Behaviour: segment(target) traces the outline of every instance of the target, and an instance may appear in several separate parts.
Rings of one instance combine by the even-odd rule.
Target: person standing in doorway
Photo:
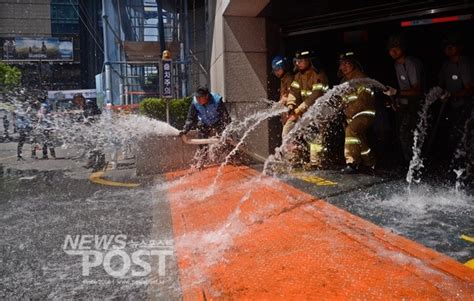
[[[449,96],[444,99],[439,113],[441,118],[437,118],[443,124],[437,127],[440,129],[438,137],[440,137],[439,145],[442,149],[444,154],[452,154],[459,145],[464,130],[464,126],[472,111],[474,90],[474,67],[471,60],[462,54],[463,44],[459,35],[453,34],[443,39],[443,49],[447,59],[442,66],[439,75],[439,85],[448,92]]]
[[[409,163],[413,154],[412,150],[414,139],[413,133],[416,126],[417,118],[424,87],[424,73],[422,64],[420,60],[406,54],[407,44],[404,36],[400,35],[394,35],[389,38],[387,46],[388,52],[390,56],[394,61],[394,66],[398,84],[398,88],[389,87],[384,93],[392,98],[395,103],[398,136],[401,147],[403,158],[406,163]]]

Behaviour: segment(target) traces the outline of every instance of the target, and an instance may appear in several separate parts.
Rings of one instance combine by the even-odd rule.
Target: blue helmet
[[[272,61],[272,70],[281,69],[285,69],[286,62],[286,58],[282,56],[275,56]]]

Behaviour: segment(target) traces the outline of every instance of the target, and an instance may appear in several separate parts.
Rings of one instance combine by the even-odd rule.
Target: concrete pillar
[[[222,94],[233,118],[242,119],[265,107],[259,100],[267,97],[267,58],[266,39],[265,18],[256,17],[269,2],[269,0],[218,0],[216,4],[216,11],[214,23],[210,73],[211,89]],[[265,120],[247,139],[247,148],[252,151],[262,156],[269,156],[269,145],[268,124]]]
[[[138,141],[138,151],[136,155],[136,172],[138,176],[160,174],[181,169],[188,169],[198,148],[196,145],[190,145],[184,144],[180,137],[176,136],[166,136],[150,135]]]

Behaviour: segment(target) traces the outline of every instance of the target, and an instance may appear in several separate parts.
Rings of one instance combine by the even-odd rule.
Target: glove
[[[287,106],[288,110],[288,114],[291,115],[294,113],[294,108],[295,110],[296,106],[292,104],[288,105]]]
[[[290,114],[287,121],[291,121],[296,122],[299,118],[299,116],[294,114],[291,115]]]
[[[286,95],[284,95],[284,97],[283,95],[279,101],[279,103],[285,106],[288,100],[288,96]]]
[[[386,95],[390,97],[392,97],[396,95],[398,91],[396,91],[398,90],[392,87],[388,86],[387,85],[387,89],[384,91],[382,92]]]

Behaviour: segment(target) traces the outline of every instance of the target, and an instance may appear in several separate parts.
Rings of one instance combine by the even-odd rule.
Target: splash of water
[[[275,150],[275,155],[269,156],[264,164],[263,171],[254,179],[252,179],[252,183],[254,183],[244,196],[240,199],[236,208],[230,216],[234,217],[238,215],[242,207],[247,201],[251,200],[251,195],[260,184],[264,182],[265,177],[269,171],[269,165],[277,160],[281,160],[283,156],[283,151],[286,145],[290,143],[295,137],[303,132],[303,136],[308,134],[311,126],[315,125],[317,126],[334,119],[343,109],[343,105],[342,98],[340,96],[352,91],[355,87],[362,86],[383,90],[385,86],[374,80],[365,78],[363,79],[357,79],[335,86],[318,99],[315,104],[311,106],[307,112],[299,119],[295,126],[283,140],[282,145]]]
[[[412,182],[419,183],[421,180],[421,171],[424,166],[423,159],[421,156],[421,150],[427,133],[429,113],[428,115],[429,109],[433,103],[441,97],[444,92],[440,87],[434,87],[427,93],[421,109],[418,115],[419,121],[414,132],[414,140],[412,148],[413,154],[412,158],[409,165],[409,169],[406,176],[406,180],[409,184],[409,186]]]
[[[283,140],[282,145],[276,149],[275,155],[270,156],[266,161],[262,172],[256,177],[251,180],[252,184],[243,197],[239,201],[235,209],[229,216],[227,220],[226,227],[231,227],[237,221],[241,222],[239,218],[242,206],[253,199],[251,197],[257,188],[268,184],[265,180],[269,164],[282,157],[282,151],[287,144],[295,137],[303,132],[308,131],[310,126],[314,124],[319,125],[323,122],[327,122],[334,119],[340,113],[343,108],[343,104],[341,98],[336,96],[343,95],[351,91],[356,87],[361,85],[373,88],[384,89],[385,87],[377,81],[370,79],[359,79],[335,86],[318,99],[316,103],[312,106],[309,109],[296,124],[294,128],[290,132]]]
[[[308,110],[298,121],[293,128],[283,140],[281,146],[275,149],[275,154],[270,156],[266,161],[264,165],[263,173],[267,174],[271,174],[271,164],[278,162],[284,161],[284,154],[289,145],[299,136],[303,138],[303,139],[310,138],[311,133],[311,129],[313,126],[317,128],[322,126],[336,119],[338,115],[342,112],[344,104],[341,97],[343,95],[352,92],[357,86],[364,86],[370,88],[384,90],[385,86],[377,81],[369,78],[362,78],[349,81],[339,85],[335,85],[332,89],[328,90],[325,94],[317,99],[316,103],[311,106]]]
[[[260,111],[246,118],[242,121],[237,123],[232,124],[223,132],[221,140],[221,144],[226,142],[227,138],[233,134],[231,133],[238,131],[243,128],[245,129],[243,134],[230,152],[226,156],[223,163],[219,167],[213,182],[210,187],[208,191],[212,194],[214,192],[216,185],[222,174],[224,167],[228,164],[230,159],[237,153],[243,144],[250,133],[255,130],[258,125],[265,120],[274,116],[277,116],[288,110],[280,103],[274,102],[270,108]],[[208,194],[204,196],[210,196]]]
[[[45,115],[43,123],[36,122],[39,113],[31,110],[35,102],[39,109],[39,101],[40,97],[35,92],[31,92],[25,89],[9,93],[2,101],[8,103],[15,108],[15,112],[17,116],[24,116],[31,127],[29,131],[29,135],[38,135],[45,130],[49,130],[52,133],[50,139],[54,141],[55,146],[60,146],[63,148],[73,148],[86,151],[94,149],[111,150],[115,150],[119,147],[126,146],[130,146],[135,147],[138,140],[151,134],[165,136],[173,136],[179,134],[178,130],[164,122],[148,118],[144,116],[131,114],[122,114],[114,113],[109,110],[104,110],[103,114],[87,118],[84,115],[83,111],[78,110],[60,111],[54,111]]]
[[[463,184],[461,180],[463,175],[465,171],[464,169],[454,169],[453,171],[456,175],[455,190],[458,194],[460,192],[463,187]]]
[[[465,121],[463,128],[463,134],[460,141],[455,153],[452,164],[453,166],[455,162],[463,162],[466,164],[462,167],[457,168],[459,169],[454,168],[453,171],[456,175],[456,180],[455,187],[456,191],[460,191],[464,186],[467,181],[471,178],[471,171],[473,167],[473,158],[472,158],[474,150],[474,129],[473,125],[474,121],[474,110],[473,110],[470,117]]]

